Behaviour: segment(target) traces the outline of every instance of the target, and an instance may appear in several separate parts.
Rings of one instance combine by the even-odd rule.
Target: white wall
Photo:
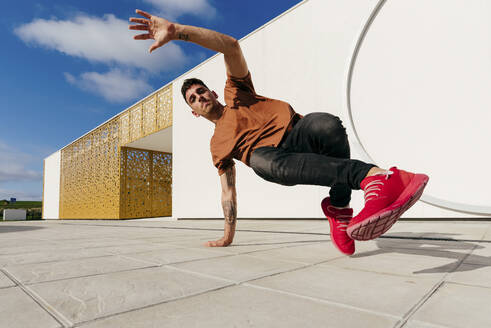
[[[329,112],[340,117],[347,128],[354,158],[366,160],[371,157],[382,167],[396,165],[403,169],[421,171],[431,176],[425,201],[430,202],[439,197],[450,202],[458,202],[459,186],[465,186],[461,193],[468,192],[464,201],[474,213],[469,214],[418,202],[404,217],[475,217],[476,208],[481,210],[491,204],[486,187],[491,183],[481,183],[482,173],[487,180],[491,175],[484,170],[489,160],[489,132],[483,130],[489,123],[488,98],[483,99],[483,91],[489,90],[489,50],[491,11],[479,10],[480,6],[489,7],[485,0],[459,1],[388,1],[383,7],[384,1],[309,0],[302,3],[292,10],[243,39],[241,43],[257,92],[262,95],[287,101],[301,114],[319,111]],[[214,57],[174,81],[173,166],[173,216],[177,218],[206,218],[222,216],[219,178],[211,160],[209,145],[214,126],[204,119],[195,119],[181,96],[180,88],[184,79],[195,76],[202,79],[222,97],[225,80],[223,56]],[[328,194],[328,188],[309,186],[284,187],[263,181],[249,168],[237,161],[238,217],[304,218],[323,217],[318,203]],[[461,42],[464,48],[469,46],[468,33],[472,35],[472,51],[461,51],[443,62],[450,70],[433,72],[434,65],[425,65],[429,47],[437,53],[431,56],[433,64],[450,52]],[[459,87],[453,88],[441,106],[434,106],[441,99],[450,78],[458,80],[464,77],[474,83],[462,93]],[[471,96],[473,110],[471,116],[447,115],[448,105],[454,103],[457,92],[460,109]],[[465,144],[479,145],[476,151],[459,155],[451,145],[459,138],[452,137],[457,133],[466,134]],[[426,90],[414,83],[407,85],[400,84],[406,80],[429,73],[432,81]],[[363,193],[353,192],[352,206],[358,211],[363,207]],[[447,30],[461,19],[462,10],[470,15],[457,26],[472,23],[463,33],[457,27]],[[363,39],[365,27],[378,5],[381,9]],[[480,67],[485,70],[476,75],[467,73],[463,65],[477,59],[472,65],[472,73],[478,73]],[[437,20],[441,24],[435,33],[429,33]],[[450,183],[454,189],[450,196],[444,192]],[[390,131],[385,127],[397,121],[399,125]],[[463,119],[474,122],[460,126]],[[435,133],[442,134],[438,141],[433,138]],[[467,115],[470,106],[459,112]],[[479,195],[471,205],[473,193]],[[415,123],[426,121],[424,128]],[[480,134],[472,134],[476,125]],[[442,117],[451,120],[442,122]],[[446,42],[435,42],[443,38]]]
[[[61,151],[57,151],[48,157],[44,161],[44,184],[43,207],[43,219],[59,219],[59,210],[60,188],[60,180],[61,158]]]
[[[491,159],[490,147],[491,99],[491,3],[486,0],[414,0],[410,1],[387,1],[369,29],[361,47],[353,70],[351,94],[351,106],[354,126],[367,153],[378,163],[386,167],[394,164],[417,171],[430,173],[430,181],[422,199],[436,205],[459,211],[491,215],[491,193],[488,188],[491,183],[491,175],[486,168]],[[460,217],[467,215],[453,211],[443,211],[433,206],[419,206],[407,214],[415,216]]]

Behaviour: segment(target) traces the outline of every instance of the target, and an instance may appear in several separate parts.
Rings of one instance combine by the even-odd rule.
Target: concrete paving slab
[[[55,243],[48,242],[46,243],[42,243],[38,245],[28,245],[26,246],[22,245],[18,245],[9,247],[5,247],[1,249],[0,250],[0,256],[2,255],[23,254],[36,252],[43,251],[55,252],[55,251],[60,249],[60,245],[59,245]]]
[[[236,282],[241,282],[295,269],[303,266],[303,264],[290,262],[281,261],[273,259],[263,259],[242,254],[233,256],[210,259],[190,262],[172,265],[174,267],[189,271],[230,280]]]
[[[86,258],[106,256],[113,254],[105,248],[95,248],[83,249],[78,249],[73,249],[67,250],[63,249],[55,251],[49,251],[26,253],[4,255],[0,255],[0,267],[15,265],[34,263],[39,263],[61,261]]]
[[[231,284],[222,280],[211,279],[196,275],[163,267],[156,267],[94,276],[69,279],[32,285],[28,287],[33,290],[49,304],[66,318],[73,323],[77,323],[111,315],[189,296],[224,287]]]
[[[467,264],[463,263],[465,264],[460,265],[457,269],[448,276],[446,280],[452,282],[471,285],[484,287],[491,288],[491,265],[489,264],[486,265],[482,264]],[[491,301],[491,298],[488,300]]]
[[[96,248],[112,246],[124,245],[141,244],[141,241],[129,240],[113,238],[102,238],[96,239],[92,238],[88,239],[82,239],[72,238],[74,239],[63,242],[45,241],[35,245],[24,245],[20,244],[13,246],[0,249],[0,255],[22,254],[31,253],[42,251],[51,252],[57,252],[61,250],[67,250],[87,248]],[[57,234],[53,232],[53,236]]]
[[[139,240],[144,241],[149,243],[160,244],[170,244],[185,243],[189,241],[194,241],[201,240],[203,243],[208,240],[213,239],[218,239],[214,237],[217,237],[221,232],[197,232],[199,233],[193,232],[171,232],[165,231],[161,236],[140,238]]]
[[[484,235],[483,240],[489,240],[487,241],[491,240],[491,224]]]
[[[330,241],[319,241],[321,242],[311,243],[304,245],[296,245],[273,249],[271,250],[262,250],[247,254],[251,256],[267,259],[275,259],[285,261],[291,261],[306,264],[313,264],[323,262],[334,259],[345,257],[344,255],[340,253]]]
[[[283,328],[312,327],[356,327],[363,321],[365,327],[389,328],[395,325],[397,318],[375,314],[326,303],[318,302],[310,299],[281,294],[267,290],[242,286],[234,286],[204,294],[140,310],[133,311],[105,319],[95,321],[80,327],[87,328],[120,328],[174,327],[178,328],[187,327],[200,327],[204,328],[213,327],[279,327]]]
[[[463,241],[453,241],[434,239],[430,239],[422,237],[414,237],[410,234],[405,235],[401,234],[388,233],[372,241],[364,242],[357,242],[357,249],[362,250],[361,246],[364,246],[371,242],[376,244],[377,248],[416,249],[420,249],[423,251],[453,251],[465,253],[468,253],[473,250],[478,246],[479,242]]]
[[[295,271],[253,281],[248,284],[260,286],[337,303],[373,311],[380,313],[402,317],[437,283],[439,279],[431,278],[407,277],[338,268],[337,266],[327,265],[318,265]]]
[[[56,242],[54,242],[50,240],[41,239],[25,238],[15,238],[12,234],[12,238],[4,238],[4,235],[0,235],[2,238],[0,241],[0,249],[16,247],[23,246],[21,247],[30,246],[37,246],[41,245],[50,244],[56,245]]]
[[[481,243],[477,243],[475,248],[474,248],[469,256],[465,258],[464,263],[473,264],[478,264],[487,265],[491,266],[491,242],[485,242]]]
[[[59,323],[20,288],[16,287],[11,287],[13,288],[0,289],[0,327],[17,328],[37,328],[41,327],[52,328],[61,327],[63,326]]]
[[[299,241],[291,240],[287,238],[282,240],[276,240],[273,238],[267,240],[263,237],[253,241],[250,240],[244,241],[244,239],[234,241],[232,245],[221,249],[222,251],[231,253],[236,254],[240,254],[263,250],[306,244],[317,241],[318,240],[303,239]],[[182,241],[170,242],[170,244],[176,245],[181,247],[194,248],[201,248],[205,247],[204,245],[207,241],[219,239],[220,235],[217,234],[212,237],[214,238],[192,239]]]
[[[147,252],[143,252],[128,254],[126,254],[126,257],[143,261],[153,263],[160,265],[190,261],[210,258],[227,256],[231,256],[231,254],[226,252],[220,251],[220,249],[203,249],[181,248],[175,248],[173,249],[168,249],[158,250]]]
[[[402,327],[407,328],[450,328],[446,326],[432,324],[419,321],[415,320],[412,320],[408,322]]]
[[[236,326],[287,324],[344,327],[444,328],[448,325],[443,321],[431,321],[415,316],[429,304],[445,285],[454,284],[489,290],[491,246],[491,222],[449,222],[399,221],[387,234],[373,241],[357,242],[355,256],[347,257],[338,252],[330,241],[328,221],[322,220],[240,220],[234,243],[227,248],[205,248],[204,242],[222,237],[223,220],[147,221],[64,221],[1,222],[0,225],[0,257],[0,266],[5,272],[0,271],[0,293],[16,287],[40,309],[66,326],[128,326],[188,326],[225,325],[227,318],[237,318]],[[475,294],[475,298],[486,304],[490,297],[482,291]],[[450,293],[457,299],[461,289],[452,289]],[[12,310],[14,317],[25,315],[21,310]],[[485,321],[469,322],[474,328]],[[39,327],[50,326],[40,321]],[[447,316],[454,316],[449,309]]]
[[[444,221],[440,222],[436,221],[408,222],[403,222],[399,221],[390,230],[389,234],[399,233],[403,233],[407,236],[434,238],[443,238],[459,240],[481,240],[488,231],[490,224],[489,222],[461,221]]]
[[[93,275],[148,267],[155,265],[119,256],[106,256],[102,257],[83,259],[44,263],[39,263],[18,265],[8,266],[3,269],[10,274],[23,284],[29,284],[77,277]]]
[[[412,319],[423,322],[457,328],[466,327],[491,327],[491,316],[489,312],[490,307],[489,302],[491,298],[491,288],[485,288],[473,286],[460,285],[451,283],[447,283],[440,287],[437,291],[414,315]]]
[[[74,239],[58,245],[60,247],[66,247],[67,249],[78,248],[96,248],[113,246],[141,244],[141,241],[133,240],[129,240],[122,238],[114,238],[108,237],[108,238]]]
[[[381,273],[393,274],[409,276],[417,276],[421,275],[428,276],[442,277],[446,274],[456,269],[467,254],[464,252],[426,249],[424,247],[412,249],[382,248],[364,252],[359,252],[349,257],[340,258],[329,262],[330,265],[342,268]]]
[[[2,272],[0,270],[0,288],[3,288],[15,286],[16,284]]]
[[[110,254],[117,254],[115,255],[123,254],[127,254],[138,253],[148,251],[152,251],[167,250],[179,248],[179,246],[168,244],[161,243],[157,244],[149,242],[145,242],[140,244],[124,245],[112,246],[100,248],[97,249],[102,249]]]

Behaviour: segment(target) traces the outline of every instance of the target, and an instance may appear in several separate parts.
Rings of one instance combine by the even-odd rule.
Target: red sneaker
[[[355,245],[354,240],[351,239],[346,232],[348,224],[353,216],[353,209],[349,208],[342,209],[338,209],[332,206],[330,202],[330,198],[326,196],[326,198],[322,200],[321,205],[323,211],[329,222],[330,226],[330,234],[332,242],[336,246],[338,250],[347,255],[352,255],[355,251]]]
[[[384,174],[379,174],[365,178],[361,183],[361,188],[365,193],[365,206],[361,212],[351,220],[347,229],[347,233],[352,239],[359,240],[369,240],[377,238],[388,230],[399,219],[401,215],[413,205],[420,198],[429,179],[428,175],[422,174],[416,174],[397,169],[393,167]]]

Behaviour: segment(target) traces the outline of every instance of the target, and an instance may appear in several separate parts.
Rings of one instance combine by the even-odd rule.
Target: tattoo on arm
[[[189,39],[189,34],[181,33],[178,34],[178,39],[186,41],[190,40]]]
[[[235,224],[237,215],[236,202],[233,200],[222,201],[222,206],[224,214],[226,221],[230,224]]]
[[[234,166],[226,171],[227,186],[232,187],[236,186],[235,185],[235,173]]]

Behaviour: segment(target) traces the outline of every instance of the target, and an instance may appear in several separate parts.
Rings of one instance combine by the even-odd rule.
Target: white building
[[[306,0],[240,40],[257,92],[262,95],[286,101],[300,114],[323,111],[339,116],[346,126],[354,158],[374,163],[384,168],[392,166],[429,175],[430,181],[421,200],[406,213],[404,217],[433,218],[491,217],[491,175],[489,171],[491,136],[491,13],[491,2],[485,0],[379,1]],[[127,147],[172,153],[172,218],[218,218],[223,216],[220,201],[220,182],[209,151],[209,141],[213,133],[213,125],[204,119],[194,119],[179,91],[184,79],[197,76],[222,97],[226,76],[222,55],[216,55],[84,136],[45,159],[43,218],[64,218],[62,207],[67,205],[67,197],[77,202],[76,196],[67,194],[91,185],[87,194],[93,195],[77,211],[79,218],[92,218],[98,215],[83,215],[84,209],[90,212],[90,201],[98,202],[115,213],[133,205],[133,210],[114,218],[151,216],[155,212],[141,210],[149,206],[151,200],[128,200],[130,192],[144,197],[145,193],[129,185],[143,181],[141,177],[131,181],[111,180],[112,196],[107,193],[108,188],[99,184],[104,177],[87,176],[83,179],[71,176],[77,188],[68,188],[64,179],[62,154],[70,147],[76,151],[89,147],[94,161],[101,160],[110,135],[119,140],[109,147]],[[265,182],[239,161],[237,168],[238,218],[317,218],[323,216],[319,203],[329,193],[326,187],[308,186],[286,187]],[[363,192],[353,192],[352,206],[358,211],[363,207]],[[156,108],[151,128],[146,129],[146,110],[152,106]],[[165,102],[163,110],[168,112],[166,124],[158,125],[159,108]],[[119,172],[126,165],[118,152],[119,163],[107,164]],[[96,131],[101,140],[80,146]],[[108,124],[113,126],[108,138],[104,131]],[[132,124],[141,127],[141,131],[131,131]],[[91,165],[91,160],[83,159],[83,165]],[[92,167],[89,172],[100,172],[100,168]],[[133,156],[132,161],[142,160]]]

